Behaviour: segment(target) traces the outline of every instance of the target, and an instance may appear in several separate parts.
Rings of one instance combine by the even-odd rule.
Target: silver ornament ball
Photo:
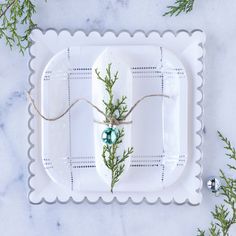
[[[214,193],[216,193],[220,190],[221,184],[219,179],[215,177],[210,177],[207,182],[207,186],[209,190],[210,190]]]

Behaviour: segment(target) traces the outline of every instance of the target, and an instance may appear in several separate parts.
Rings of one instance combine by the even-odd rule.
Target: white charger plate
[[[77,47],[70,47],[55,54],[45,67],[40,80],[34,80],[36,87],[33,92],[37,91],[34,97],[44,114],[50,117],[57,115],[78,97],[85,97],[92,101],[91,84],[92,66],[97,57],[111,44],[123,52],[131,69],[133,78],[132,101],[135,101],[142,96],[156,92],[171,93],[175,105],[171,104],[162,99],[149,100],[138,107],[131,117],[133,121],[131,134],[132,146],[134,146],[135,152],[130,161],[130,168],[115,189],[115,194],[110,194],[109,188],[96,172],[95,156],[100,156],[93,151],[96,144],[103,145],[93,140],[101,134],[94,134],[92,109],[85,104],[80,104],[72,110],[67,116],[56,122],[43,122],[37,115],[32,117],[38,122],[33,126],[34,132],[39,134],[38,138],[34,145],[38,146],[37,156],[42,159],[43,166],[40,166],[40,160],[34,158],[38,164],[35,170],[38,174],[31,178],[30,182],[32,189],[30,196],[31,202],[37,203],[43,200],[51,202],[57,198],[61,201],[66,201],[71,197],[78,203],[86,197],[91,201],[95,201],[101,197],[104,201],[109,202],[115,197],[122,202],[130,198],[137,203],[145,197],[150,202],[154,202],[159,198],[166,203],[173,199],[180,204],[188,200],[193,204],[200,203],[201,195],[195,191],[201,187],[201,181],[196,176],[196,172],[200,172],[199,165],[195,162],[201,157],[195,151],[198,142],[195,131],[202,130],[198,123],[198,103],[202,98],[197,89],[202,82],[202,77],[194,73],[197,69],[202,70],[202,66],[196,63],[193,56],[198,60],[203,54],[203,48],[199,46],[199,42],[204,42],[204,35],[200,32],[196,32],[193,37],[183,33],[178,37],[170,39],[179,43],[179,49],[182,41],[190,41],[182,52],[188,56],[192,53],[192,66],[183,66],[182,59],[183,54],[177,58],[173,53],[161,46],[161,38],[155,44],[151,38],[143,39],[141,34],[135,37],[132,46],[126,45],[130,38],[127,34],[123,33],[117,39],[109,32],[98,40],[96,33],[89,35],[87,44],[83,41],[86,36],[82,34],[71,36],[64,32],[56,36],[51,30],[44,35],[38,30],[31,35],[36,44],[31,49],[31,53],[40,55],[30,62],[39,74],[46,62],[35,63],[35,59],[47,59],[45,51],[44,56],[34,47],[49,44],[52,49],[52,39],[62,45],[69,41],[78,43]],[[193,81],[193,74],[199,81]],[[36,190],[45,187],[40,193]],[[184,69],[188,69],[188,78]],[[152,139],[145,139],[145,134]],[[187,83],[190,88],[187,92]],[[178,119],[179,126],[175,125]],[[92,45],[96,41],[97,46]]]

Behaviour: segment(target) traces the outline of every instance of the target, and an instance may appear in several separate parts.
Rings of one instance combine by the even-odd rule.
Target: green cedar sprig
[[[97,76],[97,78],[103,82],[106,90],[108,94],[108,101],[103,100],[103,102],[105,106],[105,112],[107,116],[111,118],[114,117],[118,120],[122,120],[127,112],[128,112],[128,108],[126,104],[126,101],[127,97],[125,96],[121,96],[123,97],[116,99],[114,102],[113,87],[118,79],[118,73],[117,71],[114,75],[114,78],[112,78],[111,71],[111,64],[108,64],[108,66],[106,69],[106,73],[105,78],[101,78],[100,73],[96,68],[95,72]],[[108,120],[105,121],[108,122]]]
[[[173,16],[173,15],[177,16],[181,13],[190,13],[188,12],[192,11],[195,0],[176,0],[174,4],[174,5],[166,7],[168,8],[168,11],[163,15],[166,16],[166,15]]]
[[[124,128],[118,128],[117,138],[114,144],[110,145],[107,144],[103,146],[102,158],[106,166],[111,172],[111,182],[110,189],[113,194],[113,189],[115,185],[119,180],[120,177],[124,171],[125,164],[125,160],[133,153],[133,147],[128,148],[128,149],[123,151],[122,156],[117,155],[118,148],[121,143],[124,136],[125,135]],[[117,120],[122,120],[125,116],[128,111],[128,106],[127,108],[126,102],[127,96],[122,96],[121,98],[115,99],[113,93],[113,88],[115,84],[118,79],[118,72],[115,73],[113,77],[111,74],[111,64],[108,64],[106,70],[106,74],[104,78],[100,77],[100,72],[96,68],[95,72],[99,80],[103,82],[106,90],[108,94],[108,101],[103,100],[105,107],[105,112],[106,116],[110,118],[114,118]],[[106,118],[105,123],[110,121]]]
[[[18,46],[20,52],[23,54],[28,47],[29,47],[31,43],[30,38],[30,33],[36,26],[32,19],[33,14],[36,12],[35,6],[32,1],[28,0],[6,0],[2,3],[0,3],[0,38],[4,39],[7,45],[11,48],[15,45]]]
[[[129,148],[128,148],[127,152],[125,149],[123,152],[122,157],[121,157],[116,154],[119,146],[122,142],[122,138],[124,135],[124,129],[122,128],[123,129],[118,129],[118,133],[116,142],[114,144],[110,145],[104,145],[102,154],[103,160],[106,166],[110,171],[111,169],[111,182],[110,189],[113,194],[113,189],[116,183],[118,182],[121,175],[124,171],[125,164],[124,163],[127,158],[133,153],[133,147]]]
[[[225,204],[217,205],[215,207],[215,211],[211,212],[214,219],[209,228],[209,234],[207,235],[214,236],[229,236],[229,230],[232,225],[236,223],[236,179],[231,178],[226,176],[224,172],[220,169],[220,177],[224,184],[221,188],[220,196],[221,195],[222,195],[224,199]],[[218,134],[221,140],[224,142],[225,146],[224,148],[227,150],[226,156],[228,156],[230,160],[236,161],[236,151],[229,140],[225,137],[218,131]],[[198,229],[198,236],[206,236],[206,232],[202,230]],[[236,172],[236,166],[234,165],[228,164],[229,169],[234,172],[235,170]]]

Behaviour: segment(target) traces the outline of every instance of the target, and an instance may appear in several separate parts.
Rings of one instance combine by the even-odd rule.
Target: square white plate
[[[156,32],[152,32],[147,36],[140,32],[135,33],[132,37],[126,32],[120,33],[117,37],[110,31],[101,36],[95,31],[86,36],[81,30],[72,35],[67,31],[58,32],[50,30],[45,33],[37,29],[33,31],[31,37],[34,43],[30,49],[31,59],[30,63],[31,73],[30,77],[31,93],[36,103],[47,116],[54,116],[68,106],[68,102],[72,102],[79,97],[85,97],[92,101],[91,84],[92,65],[97,57],[107,46],[120,47],[130,58],[130,66],[133,77],[133,101],[147,94],[158,92],[163,92],[163,80],[167,88],[171,88],[171,78],[176,77],[182,81],[184,77],[188,82],[188,97],[180,96],[180,123],[178,131],[170,129],[169,134],[177,134],[175,140],[179,142],[180,151],[173,153],[179,156],[174,163],[169,164],[170,155],[163,155],[163,142],[164,136],[162,132],[154,132],[151,140],[142,141],[146,132],[151,132],[152,128],[156,131],[169,129],[163,129],[161,105],[163,105],[163,100],[146,103],[136,110],[132,118],[133,122],[132,131],[132,143],[135,149],[128,173],[119,183],[114,194],[109,193],[109,189],[99,176],[96,170],[93,136],[93,111],[84,104],[79,105],[61,120],[54,123],[45,122],[36,114],[33,108],[29,106],[30,119],[29,124],[30,131],[29,138],[30,147],[29,152],[30,161],[29,168],[31,174],[29,182],[30,190],[29,199],[31,203],[52,202],[58,201],[66,202],[70,199],[79,202],[86,198],[92,202],[96,202],[100,197],[106,202],[111,202],[114,198],[123,203],[130,199],[134,202],[141,202],[144,198],[148,202],[152,203],[159,200],[164,203],[175,202],[179,204],[187,202],[194,205],[199,204],[201,200],[201,181],[200,176],[201,168],[198,162],[201,158],[202,100],[202,77],[205,35],[200,30],[189,33],[181,31],[175,35],[171,32],[166,32],[162,35]],[[145,116],[155,105],[158,112]],[[179,94],[183,95],[184,83],[180,84]],[[141,125],[146,118],[146,126]],[[176,60],[178,65],[170,63]],[[69,55],[70,63],[66,63]],[[174,117],[175,112],[168,117]],[[153,122],[148,118],[153,116]],[[160,69],[164,64],[164,70]],[[187,107],[182,106],[187,103]],[[172,110],[167,110],[168,114]],[[168,122],[172,122],[166,118]]]

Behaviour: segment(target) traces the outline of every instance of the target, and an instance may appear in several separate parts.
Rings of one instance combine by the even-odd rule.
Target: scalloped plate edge
[[[44,30],[37,28],[33,30],[39,30],[43,35],[50,31],[56,32],[58,36],[61,32],[67,32],[72,36],[77,33],[83,33],[86,37],[93,33],[97,34],[101,37],[108,33],[112,33],[115,37],[119,37],[122,34],[127,34],[131,37],[133,37],[137,34],[143,34],[147,38],[152,34],[158,34],[162,38],[166,34],[171,34],[176,38],[180,33],[184,33],[191,37],[195,33],[200,33],[203,35],[203,39],[199,46],[202,50],[202,55],[198,59],[202,64],[202,69],[196,74],[201,77],[202,85],[196,89],[203,95],[199,101],[196,101],[197,105],[201,107],[201,114],[195,118],[201,123],[200,129],[196,131],[196,134],[200,136],[200,144],[194,148],[199,149],[200,156],[198,160],[194,163],[200,166],[200,171],[195,177],[199,180],[200,184],[199,188],[194,191],[200,193],[202,186],[202,167],[201,162],[203,154],[202,152],[203,138],[202,134],[203,128],[203,116],[204,112],[203,105],[204,96],[203,92],[204,80],[203,76],[204,68],[205,46],[204,48],[206,38],[205,34],[201,29],[197,29],[190,31],[184,30],[184,29],[176,31],[170,30],[166,30],[162,32],[153,30],[146,32],[141,30],[137,30],[132,33],[126,30],[122,30],[116,33],[112,30],[108,30],[103,33],[99,33],[98,31],[91,31],[87,34],[82,30],[71,31],[68,29],[64,29],[58,30],[51,28]],[[74,200],[71,195],[67,200],[61,201],[57,196],[54,200],[50,201],[46,200],[43,196],[38,202],[34,202],[30,199],[30,195],[35,191],[30,182],[31,179],[35,176],[31,169],[31,164],[36,160],[31,156],[31,151],[34,147],[34,145],[31,141],[31,137],[34,132],[31,122],[34,116],[30,109],[32,104],[28,104],[28,112],[29,116],[28,125],[29,130],[28,139],[29,148],[28,149],[28,156],[29,160],[28,169],[29,173],[28,184],[30,190],[28,194],[28,199],[31,204],[39,204],[44,203],[51,204],[58,203],[65,204],[71,202],[78,204],[86,202],[91,204],[95,204],[101,202],[105,204],[111,204],[115,202],[119,204],[125,204],[129,203],[138,204],[144,203],[151,204],[161,203],[166,205],[173,203],[179,205],[188,204],[194,206],[201,204],[199,203],[193,203],[187,198],[183,201],[180,202],[176,201],[174,197],[168,202],[163,201],[159,196],[153,201],[148,200],[146,196],[140,199],[142,200],[134,201],[130,196],[124,201],[120,201],[115,195],[111,200],[105,201],[101,196],[94,200],[89,200],[86,196],[82,199],[78,201]],[[31,77],[35,70],[30,66],[31,62],[35,57],[31,52],[31,47],[35,43],[32,39],[32,44],[29,49],[29,53],[30,59],[28,63],[28,66],[30,73],[28,77],[28,82],[30,86],[29,92],[33,90],[35,86],[31,81]]]

